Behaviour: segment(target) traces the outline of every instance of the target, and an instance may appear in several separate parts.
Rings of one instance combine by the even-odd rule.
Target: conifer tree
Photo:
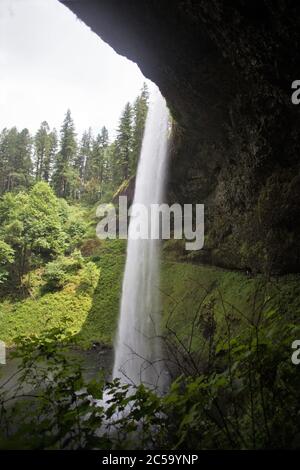
[[[130,176],[130,166],[132,154],[132,105],[128,102],[125,107],[120,119],[119,126],[117,132],[116,142],[115,157],[115,169],[118,168],[116,178],[115,178],[118,183],[120,183],[125,180]]]
[[[66,198],[72,195],[76,178],[76,174],[74,170],[74,165],[76,157],[77,147],[76,136],[74,124],[70,110],[68,110],[62,125],[60,133],[60,149],[56,159],[53,177],[53,186],[57,195]]]
[[[10,171],[9,145],[9,130],[5,128],[6,129],[3,129],[0,135],[0,194],[3,194],[7,189],[9,171]]]
[[[93,177],[92,151],[93,141],[92,132],[90,127],[89,130],[84,132],[81,140],[80,147],[78,154],[78,160],[76,168],[83,183],[87,181]]]
[[[85,188],[87,199],[91,202],[95,202],[100,196],[103,191],[104,186],[108,181],[108,174],[109,170],[108,155],[107,149],[109,145],[109,138],[107,129],[104,126],[101,131],[93,141],[86,164],[85,179]]]
[[[100,185],[105,181],[108,167],[107,156],[107,148],[109,144],[109,139],[108,132],[105,126],[101,128],[101,132],[98,134],[93,144],[93,150],[92,154],[93,164],[93,170],[95,174]]]
[[[45,172],[45,163],[46,165],[50,164],[49,159],[50,145],[49,130],[49,126],[47,122],[43,121],[34,138],[35,160],[35,177],[37,182],[44,178],[42,176]]]
[[[0,137],[0,169],[1,173],[0,180],[0,189],[1,193],[8,191],[14,191],[21,189],[28,188],[31,182],[32,170],[32,139],[29,133],[28,129],[24,129],[20,132],[18,132],[17,127],[3,130]]]
[[[104,126],[103,126],[99,135],[99,140],[100,144],[103,149],[107,148],[107,147],[109,144],[109,134],[107,128]]]
[[[32,163],[32,138],[27,127],[18,134],[17,155],[16,163],[15,168],[20,175],[21,179],[25,183],[25,187],[29,186],[32,173],[33,164]]]
[[[136,99],[133,106],[133,127],[132,150],[132,156],[130,170],[131,175],[135,174],[141,150],[144,132],[145,123],[147,115],[148,109],[149,93],[148,88],[146,83],[144,83],[142,88],[141,93]]]
[[[55,160],[57,152],[58,142],[57,132],[56,129],[52,129],[54,130],[49,134],[49,149],[45,159],[44,158],[44,163],[42,173],[42,179],[47,182],[50,182],[52,171],[53,164]]]

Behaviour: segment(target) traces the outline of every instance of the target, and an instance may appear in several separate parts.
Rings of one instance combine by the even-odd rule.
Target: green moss
[[[98,342],[103,344],[112,345],[117,325],[121,287],[125,258],[122,252],[122,247],[117,243],[107,243],[94,262],[101,268],[101,278],[94,292],[91,307],[88,315],[77,338],[77,340],[81,346],[88,347],[94,342]]]
[[[220,337],[225,335],[228,327],[226,317],[230,320],[231,335],[237,334],[251,321],[255,321],[260,312],[266,312],[274,309],[279,315],[294,319],[300,317],[300,289],[299,285],[300,275],[283,276],[266,280],[261,276],[249,277],[242,273],[224,270],[214,267],[202,265],[194,265],[186,263],[164,262],[162,270],[161,283],[161,288],[163,303],[163,328],[172,335],[176,334],[177,338],[187,344],[193,332],[194,337],[191,347],[193,351],[201,346],[203,339],[200,334],[201,324],[201,319],[207,308],[212,308],[217,325],[216,334]]]
[[[14,303],[9,301],[5,301],[0,304],[0,317],[1,339],[5,341],[8,346],[12,346],[15,338],[21,335],[29,335],[34,334],[38,337],[42,332],[55,327],[60,327],[65,329],[75,335],[81,328],[91,308],[91,298],[84,295],[76,295],[69,285],[63,291],[56,293],[49,293],[37,300],[29,299]]]
[[[117,325],[123,273],[125,261],[126,243],[121,240],[110,240],[94,244],[89,257],[85,257],[84,266],[76,272],[70,272],[65,286],[59,292],[44,292],[43,269],[37,270],[31,274],[31,297],[19,300],[3,299],[0,305],[0,324],[1,338],[10,346],[14,344],[14,339],[21,334],[39,334],[48,329],[59,326],[71,332],[76,343],[81,347],[88,348],[95,342],[108,345],[112,345]],[[220,337],[225,334],[227,326],[224,317],[229,314],[232,333],[238,333],[259,309],[274,309],[291,320],[300,317],[300,275],[292,275],[275,278],[266,283],[262,276],[249,277],[242,273],[222,269],[210,266],[165,260],[162,264],[160,291],[163,303],[163,328],[174,331],[180,340],[188,342],[193,328],[194,338],[191,346],[193,350],[201,347],[203,339],[201,335],[201,318],[209,308],[213,310],[217,323],[217,333]],[[90,261],[96,265],[92,272],[98,272],[98,279],[94,279],[88,290],[81,287],[86,283],[87,265]]]
[[[16,337],[20,335],[34,334],[38,336],[43,332],[54,327],[60,327],[73,334],[75,343],[84,348],[88,348],[95,342],[106,344],[112,344],[117,322],[123,270],[125,258],[124,254],[126,246],[123,241],[114,240],[97,245],[97,249],[91,257],[86,259],[83,267],[79,271],[66,274],[66,283],[60,291],[46,293],[43,278],[43,270],[38,270],[31,273],[31,298],[17,300],[5,299],[0,303],[0,322],[1,340],[5,341],[8,346],[12,346]],[[87,290],[87,280],[91,281]],[[92,276],[90,270],[93,265]]]
[[[170,335],[178,346],[180,342],[192,350],[196,350],[200,348],[202,344],[202,337],[199,332],[201,326],[200,319],[206,306],[215,299],[218,288],[222,281],[222,271],[216,268],[185,263],[180,263],[168,262],[163,264],[162,275],[162,282],[163,316],[163,328],[164,332]],[[218,305],[218,317],[221,318],[220,309],[220,305]]]

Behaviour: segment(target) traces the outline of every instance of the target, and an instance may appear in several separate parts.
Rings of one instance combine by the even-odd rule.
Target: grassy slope
[[[93,296],[90,309],[83,325],[76,339],[81,346],[87,347],[93,342],[98,342],[108,345],[112,344],[117,325],[119,307],[119,303],[125,259],[125,244],[117,241],[105,242],[99,250],[99,254],[93,257],[94,262],[101,268],[101,275]]]
[[[34,334],[38,335],[41,331],[55,327],[64,327],[74,335],[74,340],[82,347],[88,348],[95,341],[111,345],[116,324],[124,260],[123,248],[117,243],[110,243],[99,249],[99,255],[92,257],[99,270],[99,280],[93,292],[85,293],[79,288],[81,279],[81,271],[74,275],[70,276],[66,285],[61,291],[42,293],[41,289],[42,285],[38,271],[34,274],[32,282],[37,284],[33,296],[18,300],[8,298],[0,301],[0,338],[11,346],[17,336]]]
[[[222,337],[227,327],[224,316],[230,316],[230,326],[232,333],[240,331],[248,321],[247,319],[256,318],[259,313],[274,310],[292,320],[300,317],[300,275],[283,276],[277,279],[272,279],[266,282],[262,276],[250,278],[242,273],[228,271],[209,266],[184,263],[166,262],[163,266],[161,287],[162,291],[164,310],[163,316],[165,324],[184,340],[190,337],[194,323],[194,332],[199,325],[199,314],[195,323],[193,321],[198,312],[201,316],[209,310],[213,310],[217,324],[217,336]],[[199,336],[195,335],[194,348],[199,347]]]
[[[69,317],[68,328],[74,335],[74,339],[81,347],[88,348],[94,342],[110,345],[113,340],[117,323],[121,286],[125,257],[125,244],[119,241],[109,241],[98,245],[89,258],[99,267],[100,274],[98,283],[92,294],[84,294],[78,288],[80,281],[80,272],[71,276],[68,283],[63,290],[17,301],[7,299],[0,302],[0,323],[1,339],[12,345],[15,337],[21,334],[37,334],[46,328],[65,325],[65,319]],[[267,309],[273,304],[284,313],[300,317],[300,289],[299,276],[286,276],[270,283],[264,292],[262,278],[249,278],[243,274],[219,269],[214,267],[169,261],[163,261],[161,280],[161,293],[163,301],[163,320],[182,338],[186,338],[190,335],[194,317],[199,308],[201,312],[213,304],[220,334],[224,326],[224,312],[231,313],[233,329],[240,328],[243,323],[243,315],[249,316],[268,300]]]

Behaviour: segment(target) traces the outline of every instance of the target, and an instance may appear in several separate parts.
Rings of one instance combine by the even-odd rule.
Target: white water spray
[[[137,385],[142,383],[152,388],[162,389],[165,381],[163,367],[163,361],[160,340],[160,306],[159,283],[159,266],[160,240],[144,239],[133,240],[131,236],[132,225],[130,223],[125,271],[124,275],[118,333],[115,349],[115,360],[113,374],[113,378],[119,378],[123,381]],[[147,117],[140,159],[137,173],[134,200],[134,204],[140,203],[149,208],[152,203],[158,204],[162,202],[164,190],[167,165],[167,149],[169,113],[164,99],[157,88],[151,100]]]

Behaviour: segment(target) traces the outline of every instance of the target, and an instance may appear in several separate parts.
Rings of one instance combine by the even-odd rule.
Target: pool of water
[[[113,349],[96,345],[89,350],[81,350],[76,348],[70,349],[67,355],[68,362],[78,362],[82,365],[84,381],[89,381],[96,377],[101,369],[104,373],[106,380],[110,380],[112,372],[113,362]],[[20,359],[10,357],[10,354],[8,350],[6,365],[0,364],[0,389],[7,391],[14,390],[17,384],[18,376],[18,368],[20,364]]]

